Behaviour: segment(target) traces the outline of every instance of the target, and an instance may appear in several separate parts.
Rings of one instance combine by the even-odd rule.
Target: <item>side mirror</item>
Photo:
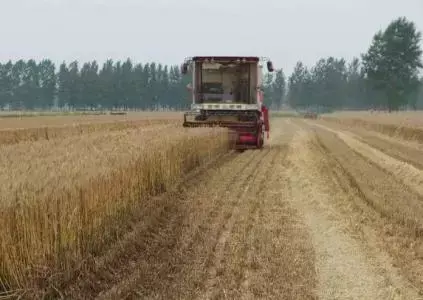
[[[181,66],[181,73],[185,75],[186,74],[188,73],[188,65],[187,63],[183,63]]]
[[[193,91],[193,88],[191,83],[188,83],[186,87],[187,90],[191,92]]]
[[[273,63],[271,61],[267,61],[267,68],[269,72],[273,72],[274,70]]]

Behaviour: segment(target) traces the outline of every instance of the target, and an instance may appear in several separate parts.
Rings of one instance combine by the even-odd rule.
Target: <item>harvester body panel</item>
[[[259,57],[207,56],[189,58],[182,66],[182,72],[187,73],[189,68],[192,75],[192,82],[188,87],[192,95],[191,110],[184,114],[184,127],[220,126],[228,128],[237,149],[262,148],[263,142],[264,130],[269,134],[269,116],[267,108],[263,104],[262,77],[262,67]],[[268,63],[268,70],[273,72],[273,65]]]

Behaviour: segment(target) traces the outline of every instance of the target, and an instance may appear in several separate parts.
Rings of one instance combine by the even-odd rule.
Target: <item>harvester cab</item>
[[[228,128],[234,139],[235,149],[247,149],[262,148],[264,143],[264,132],[269,139],[269,115],[267,107],[263,103],[263,91],[262,87],[263,69],[262,61],[266,61],[267,71],[274,72],[273,63],[268,59],[256,57],[249,57],[197,56],[185,60],[181,67],[182,74],[192,74],[192,81],[187,87],[192,96],[191,110],[184,114],[183,127],[219,126]]]

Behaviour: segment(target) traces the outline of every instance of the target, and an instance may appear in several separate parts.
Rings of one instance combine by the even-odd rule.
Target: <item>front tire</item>
[[[257,147],[258,149],[262,149],[264,144],[264,133],[261,128],[258,132],[257,139]]]

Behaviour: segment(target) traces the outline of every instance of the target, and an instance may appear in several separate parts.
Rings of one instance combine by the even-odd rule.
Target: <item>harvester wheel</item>
[[[257,148],[259,149],[263,148],[264,142],[264,134],[262,130],[260,130],[258,131],[257,140]]]

